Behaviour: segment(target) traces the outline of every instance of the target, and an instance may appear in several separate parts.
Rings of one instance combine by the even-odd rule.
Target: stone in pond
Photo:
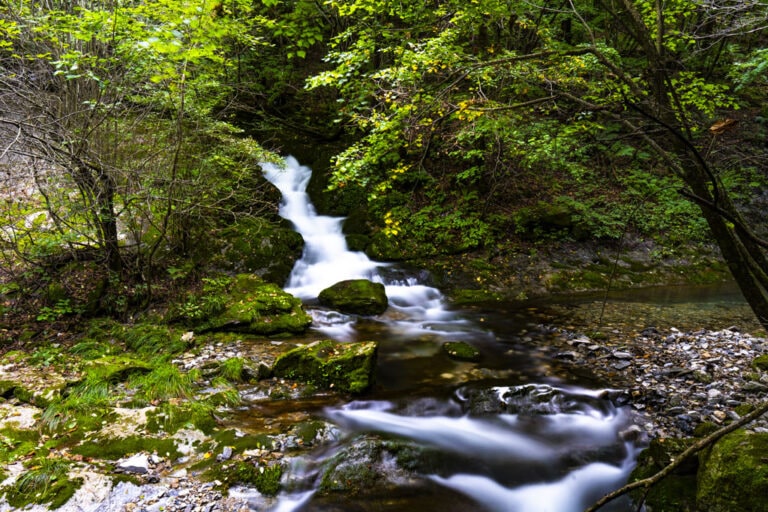
[[[274,376],[305,382],[321,388],[337,390],[352,393],[362,393],[369,389],[373,383],[377,351],[378,346],[376,342],[338,343],[331,340],[323,340],[293,349],[279,356],[273,367]]]
[[[388,308],[388,299],[386,295],[384,285],[380,283],[375,283],[365,279],[353,279],[339,282],[321,291],[318,297],[319,303],[343,313],[363,315],[375,315],[383,313]]]

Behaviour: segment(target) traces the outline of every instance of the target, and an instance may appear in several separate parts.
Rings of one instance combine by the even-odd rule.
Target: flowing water
[[[380,342],[376,389],[363,399],[321,409],[318,414],[338,428],[338,442],[317,452],[311,460],[297,460],[289,472],[293,490],[280,497],[272,511],[412,510],[431,511],[578,512],[626,481],[639,447],[621,435],[632,425],[628,413],[611,402],[611,391],[579,387],[553,377],[545,357],[518,339],[525,318],[506,325],[497,318],[491,323],[481,311],[450,311],[441,292],[399,268],[370,260],[365,254],[348,250],[342,230],[343,219],[318,215],[305,192],[312,172],[289,156],[284,165],[264,164],[264,173],[284,194],[280,214],[291,221],[305,240],[304,255],[292,271],[286,290],[303,299],[314,319],[313,328],[319,335],[345,342],[372,339]],[[371,462],[396,485],[344,497],[322,496],[314,492],[328,461],[363,451],[372,439],[396,445],[391,454]],[[339,281],[361,278],[384,283],[391,307],[378,317],[362,318],[328,310],[315,304],[319,291]],[[442,353],[441,348],[446,341],[463,341],[476,347],[483,357],[480,363],[455,362]],[[405,445],[414,456],[407,475],[398,466]],[[607,510],[631,510],[629,503],[620,501]],[[536,335],[545,340],[547,333],[543,330]]]

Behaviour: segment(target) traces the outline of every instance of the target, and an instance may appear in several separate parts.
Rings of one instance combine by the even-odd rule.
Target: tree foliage
[[[332,68],[309,79],[309,88],[334,87],[340,95],[340,121],[361,138],[337,157],[332,187],[365,186],[373,207],[386,222],[385,233],[407,239],[432,237],[434,232],[453,239],[458,249],[494,240],[494,229],[526,230],[520,211],[536,211],[536,201],[563,205],[588,236],[619,238],[630,221],[639,229],[658,229],[671,211],[682,213],[681,224],[693,224],[702,217],[760,318],[768,318],[765,242],[743,221],[728,185],[746,173],[756,159],[764,159],[764,148],[749,159],[729,142],[736,120],[753,124],[758,120],[765,62],[764,35],[768,10],[762,3],[635,0],[567,1],[562,2],[442,1],[408,5],[381,0],[330,2],[346,28],[333,38],[327,58]],[[664,183],[664,188],[638,196],[638,182]],[[679,189],[691,201],[686,208],[680,198],[664,192]],[[704,230],[686,234],[703,240]],[[615,204],[628,204],[625,212]]]
[[[228,104],[237,93],[242,52],[256,52],[262,45],[258,17],[251,19],[252,8],[249,2],[178,1],[158,0],[147,2],[82,2],[4,3],[0,7],[0,28],[5,36],[0,55],[0,103],[3,113],[0,117],[0,161],[5,172],[2,209],[4,253],[15,261],[40,262],[67,249],[74,259],[93,253],[113,273],[147,277],[160,253],[186,253],[208,224],[259,210],[258,162],[268,156],[255,141],[243,137],[229,121]]]

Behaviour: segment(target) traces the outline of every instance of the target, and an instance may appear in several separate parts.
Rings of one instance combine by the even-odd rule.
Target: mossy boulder
[[[697,457],[692,457],[689,461],[652,487],[645,497],[645,504],[648,512],[685,512],[697,510],[695,506],[696,498],[696,485],[698,465]],[[676,457],[691,445],[696,439],[657,438],[639,455],[636,467],[630,477],[630,482],[650,477],[665,467]],[[641,489],[631,494],[634,500],[638,500],[642,498],[645,491]]]
[[[273,367],[274,376],[305,382],[320,388],[331,389],[352,393],[363,393],[373,385],[378,344],[374,342],[340,343],[330,340],[323,340],[295,348],[279,356]]]
[[[289,225],[283,225],[258,218],[243,218],[236,223],[220,230],[213,239],[217,241],[206,248],[210,255],[203,255],[203,259],[210,259],[212,266],[231,272],[255,274],[270,282],[281,285],[286,282],[295,263],[302,255],[304,243],[303,238]]]
[[[223,331],[240,332],[259,335],[272,335],[282,333],[298,334],[305,332],[311,323],[311,317],[303,310],[301,300],[284,291],[277,284],[266,282],[253,274],[240,274],[234,278],[228,289],[228,295],[224,302],[223,312],[207,321],[199,330],[208,331]]]
[[[383,313],[389,307],[384,285],[380,283],[376,283],[363,279],[353,279],[339,282],[321,291],[318,297],[320,304],[344,313],[363,315],[375,315]]]
[[[465,342],[447,342],[442,345],[443,351],[452,359],[462,361],[470,361],[474,362],[480,360],[481,356],[480,352],[473,346]]]
[[[765,460],[768,455],[768,433],[756,433],[743,430],[737,430],[721,439],[701,455],[701,463],[698,475],[698,488],[696,494],[696,502],[701,512],[728,512],[735,511],[754,512],[768,510],[768,465]]]
[[[327,461],[325,470],[319,488],[319,494],[327,496],[352,496],[377,494],[391,492],[408,480],[411,474],[399,465],[398,452],[401,446],[395,442],[388,442],[375,438],[361,438],[344,448]]]

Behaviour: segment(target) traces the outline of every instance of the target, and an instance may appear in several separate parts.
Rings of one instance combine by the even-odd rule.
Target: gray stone
[[[137,454],[125,460],[118,463],[118,468],[123,471],[131,473],[142,474],[148,474],[150,465],[149,457],[145,454],[141,454]]]

